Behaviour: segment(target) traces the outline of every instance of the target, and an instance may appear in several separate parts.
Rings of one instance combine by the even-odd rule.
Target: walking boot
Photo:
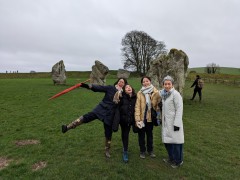
[[[123,154],[123,160],[126,164],[128,161],[128,151],[124,151]]]
[[[110,155],[110,150],[111,140],[106,139],[105,144],[105,156],[108,158],[112,157]]]
[[[81,117],[77,119],[68,125],[62,125],[62,133],[66,133],[68,130],[73,129],[78,126],[82,124],[83,122],[83,116],[81,116]]]

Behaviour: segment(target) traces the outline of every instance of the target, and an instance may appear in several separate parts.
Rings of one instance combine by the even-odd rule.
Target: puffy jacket
[[[135,121],[143,121],[144,119],[144,115],[146,107],[146,101],[145,96],[140,90],[137,94],[137,99],[135,107]],[[158,90],[154,87],[152,94],[150,96],[152,108],[156,111],[159,112],[159,108],[158,105],[161,99],[159,94]],[[151,115],[151,111],[148,111],[146,116],[147,122],[152,122]]]
[[[122,98],[120,98],[119,110],[120,114],[120,123],[131,125],[135,123],[134,118],[135,107],[136,99],[136,94],[134,94],[130,97],[128,94],[124,93],[122,94]]]

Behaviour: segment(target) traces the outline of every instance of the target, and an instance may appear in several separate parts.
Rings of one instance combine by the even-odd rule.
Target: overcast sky
[[[50,72],[53,65],[63,59],[67,71],[83,71],[90,70],[95,60],[99,60],[111,70],[116,70],[123,67],[121,52],[121,41],[125,34],[133,30],[144,31],[154,39],[160,41],[164,41],[168,50],[174,48],[183,50],[189,57],[189,67],[204,67],[208,64],[213,62],[217,64],[221,67],[240,67],[240,0],[203,0],[199,1],[191,0],[0,0],[0,72],[12,71],[25,72],[29,72],[32,70],[39,72]]]

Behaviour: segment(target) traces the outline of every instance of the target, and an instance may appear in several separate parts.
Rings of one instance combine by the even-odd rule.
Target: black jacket
[[[120,119],[120,124],[124,124],[131,125],[135,123],[134,116],[135,108],[136,98],[136,94],[132,94],[131,98],[128,94],[124,93],[123,93],[121,98],[120,101],[119,107]]]
[[[196,78],[191,87],[195,86],[194,89],[200,89],[202,88],[198,87],[198,80],[201,78]]]
[[[105,94],[105,95],[100,103],[94,108],[92,112],[96,114],[98,118],[99,119],[103,121],[106,124],[110,126],[112,126],[113,120],[114,115],[116,107],[115,103],[113,102],[113,98],[117,90],[115,86],[107,85],[109,86],[92,85],[92,86],[91,90],[95,92],[104,92]]]
[[[132,125],[133,129],[133,131],[136,133],[138,131],[134,124],[135,124],[135,120],[134,118],[136,98],[137,98],[136,94],[134,93],[131,97],[125,93],[123,93],[119,103],[116,109],[115,108],[115,113],[113,122],[112,129],[115,133],[116,132],[118,131],[119,124],[126,126],[128,126]]]

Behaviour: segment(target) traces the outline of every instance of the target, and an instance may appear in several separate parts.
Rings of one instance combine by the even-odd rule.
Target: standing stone
[[[126,70],[122,69],[119,69],[117,74],[117,78],[123,78],[128,79],[130,75],[130,72]]]
[[[185,85],[185,80],[187,76],[187,71],[189,63],[189,60],[187,55],[181,50],[173,49],[172,48],[168,54],[169,55],[162,55],[158,58],[150,62],[150,68],[147,74],[147,76],[151,77],[152,81],[152,83],[156,88],[161,89],[162,87],[162,81],[165,76],[170,75],[174,80],[174,88],[179,91],[182,96],[183,94],[183,89]]]
[[[92,71],[90,75],[90,83],[95,84],[102,85],[106,85],[106,75],[108,74],[109,70],[109,68],[99,61],[97,59],[95,62],[95,65],[92,66]]]
[[[52,78],[54,85],[57,84],[57,85],[60,84],[66,84],[66,81],[65,68],[63,60],[61,60],[52,67]]]

